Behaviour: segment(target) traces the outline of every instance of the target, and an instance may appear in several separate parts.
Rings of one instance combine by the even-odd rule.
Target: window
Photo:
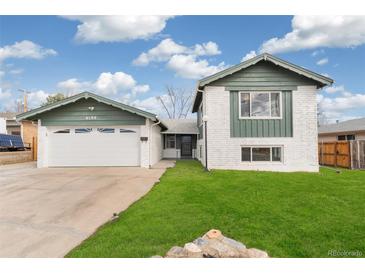
[[[135,131],[126,129],[120,129],[120,133],[135,133]]]
[[[242,147],[241,150],[241,161],[244,162],[281,162],[282,160],[282,151],[281,147]]]
[[[240,118],[252,118],[256,119],[269,118],[281,118],[281,92],[239,92],[239,100],[240,104],[239,107],[240,113]]]
[[[58,134],[65,134],[66,132],[66,134],[69,133],[70,133],[70,129],[61,129],[63,130],[58,130],[53,133]]]
[[[97,131],[101,133],[114,133],[115,131],[115,129],[113,128],[98,128]]]
[[[168,135],[165,135],[165,147],[168,149],[175,148],[175,144],[176,140],[175,139],[175,135],[171,135],[172,134]]]
[[[252,161],[270,161],[270,150],[272,149],[265,147],[258,147],[256,148],[252,148]]]
[[[88,133],[92,132],[92,128],[76,128],[75,131],[75,133]]]
[[[338,141],[353,140],[355,140],[355,135],[351,134],[353,135],[338,135],[337,138]]]

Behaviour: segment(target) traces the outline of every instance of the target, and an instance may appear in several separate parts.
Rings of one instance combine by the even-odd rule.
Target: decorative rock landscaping
[[[202,236],[196,239],[192,242],[184,244],[184,247],[174,246],[166,253],[165,258],[269,258],[268,254],[264,251],[254,248],[248,248],[242,243],[232,239],[224,236],[219,230],[213,229]],[[158,256],[152,256],[155,258],[162,258],[164,257]]]

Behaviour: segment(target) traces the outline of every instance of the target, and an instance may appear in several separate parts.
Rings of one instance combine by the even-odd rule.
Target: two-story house
[[[270,171],[318,171],[317,146],[317,104],[316,100],[317,90],[333,83],[332,79],[300,67],[268,54],[264,53],[251,59],[200,80],[198,83],[192,111],[197,113],[197,124],[199,131],[197,143],[197,157],[207,169],[265,170]]]

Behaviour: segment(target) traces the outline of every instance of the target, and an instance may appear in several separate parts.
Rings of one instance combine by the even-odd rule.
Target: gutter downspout
[[[207,140],[207,120],[205,120],[204,123],[204,137],[205,153],[205,170],[208,171],[209,171],[208,166],[208,157]],[[204,90],[197,89],[197,92],[201,92],[203,97],[203,91]],[[205,115],[203,115],[203,112],[202,114],[202,120],[204,116],[205,117],[207,116]],[[202,100],[203,102],[203,98],[202,97]],[[204,104],[203,105],[204,107]]]
[[[153,127],[158,125],[162,122],[161,121],[157,119],[158,122],[155,123],[151,125],[149,132],[149,169],[151,169],[151,151],[152,137],[153,135],[151,134],[152,132]]]

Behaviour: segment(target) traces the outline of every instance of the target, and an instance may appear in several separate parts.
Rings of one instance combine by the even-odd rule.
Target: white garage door
[[[69,127],[48,127],[48,156],[49,166],[53,167],[58,166],[140,166],[140,134],[138,126],[114,127]]]

